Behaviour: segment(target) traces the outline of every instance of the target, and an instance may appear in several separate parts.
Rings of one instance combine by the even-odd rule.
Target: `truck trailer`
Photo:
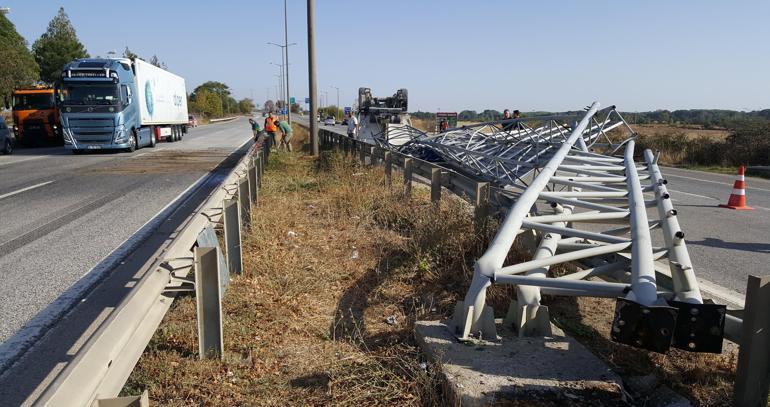
[[[144,146],[154,147],[157,141],[164,139],[169,142],[181,140],[187,131],[188,115],[185,82],[183,78],[139,59],[110,58],[106,59],[79,59],[68,64],[63,68],[59,96],[61,108],[61,125],[65,147],[75,154],[88,150],[113,149],[135,150]]]
[[[59,119],[59,110],[55,100],[54,87],[42,85],[15,89],[12,94],[12,105],[13,129],[17,143],[27,146],[47,144],[55,144],[60,145],[62,141]]]

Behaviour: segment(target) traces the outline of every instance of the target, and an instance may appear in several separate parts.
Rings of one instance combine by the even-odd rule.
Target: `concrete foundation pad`
[[[498,324],[498,331],[503,338],[501,342],[460,343],[445,322],[436,321],[418,321],[415,326],[415,336],[422,349],[432,361],[440,365],[447,381],[447,388],[456,403],[465,406],[499,405],[508,401],[533,402],[564,402],[568,405],[625,405],[625,398],[620,377],[609,369],[604,363],[575,340],[566,336],[558,327],[552,326],[553,336],[537,338],[518,338],[514,333]]]

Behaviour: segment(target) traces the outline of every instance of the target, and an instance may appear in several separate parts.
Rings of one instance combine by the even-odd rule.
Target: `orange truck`
[[[55,92],[53,87],[47,86],[33,86],[35,87],[17,88],[12,95],[12,106],[13,128],[16,138],[16,142],[26,146],[48,144],[63,144],[60,122],[60,113],[55,100]]]

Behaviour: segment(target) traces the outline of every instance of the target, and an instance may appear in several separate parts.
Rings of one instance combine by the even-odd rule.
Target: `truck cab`
[[[53,87],[47,86],[33,86],[35,87],[17,88],[12,92],[12,115],[14,124],[13,130],[15,134],[16,142],[27,146],[43,144],[61,144],[62,140],[60,125],[60,114],[55,99],[55,93]]]
[[[154,146],[155,140],[150,129],[142,129],[140,123],[139,103],[135,100],[136,90],[135,79],[131,59],[85,59],[77,60],[66,65],[63,70],[60,90],[61,120],[65,147],[76,153],[86,150],[121,149],[132,151],[143,146]]]

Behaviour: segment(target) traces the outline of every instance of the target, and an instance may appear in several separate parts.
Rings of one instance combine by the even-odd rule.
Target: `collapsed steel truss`
[[[704,303],[673,204],[655,156],[649,149],[640,154],[641,162],[635,162],[635,133],[613,106],[600,110],[597,101],[583,113],[505,120],[463,127],[432,136],[405,125],[387,127],[373,138],[383,147],[440,161],[452,168],[478,179],[490,181],[510,195],[514,201],[490,246],[476,264],[470,290],[455,309],[454,324],[461,339],[479,338],[496,339],[497,334],[491,308],[485,304],[487,288],[494,284],[516,285],[517,297],[512,303],[506,320],[522,336],[550,334],[550,324],[547,307],[540,304],[542,295],[609,297],[618,298],[611,334],[614,341],[663,353],[672,345],[690,351],[721,352],[725,306]],[[532,259],[516,264],[504,264],[516,238],[530,245]],[[657,283],[656,271],[671,275],[672,290],[663,290]]]

